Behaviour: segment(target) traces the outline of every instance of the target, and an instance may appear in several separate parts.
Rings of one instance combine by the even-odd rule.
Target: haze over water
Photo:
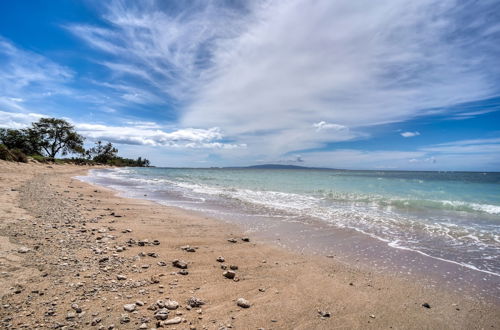
[[[114,188],[132,197],[142,197],[146,195],[164,204],[199,211],[226,218],[262,217],[272,221],[299,222],[320,221],[333,227],[352,229],[383,241],[393,248],[410,249],[435,258],[454,263],[492,275],[500,276],[500,173],[448,172],[370,171],[247,169],[182,169],[160,168],[127,168],[107,170],[93,170],[85,180]]]

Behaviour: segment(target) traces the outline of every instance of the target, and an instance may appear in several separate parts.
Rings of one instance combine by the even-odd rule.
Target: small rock
[[[172,319],[165,321],[161,322],[161,325],[171,325],[178,324],[182,322],[182,318],[177,316]]]
[[[205,304],[205,302],[200,299],[195,297],[192,297],[187,300],[187,304],[191,307],[199,307]]]
[[[71,308],[77,313],[82,313],[82,309],[80,308],[78,304],[75,303],[71,305]]]
[[[230,265],[230,269],[233,270],[238,270],[238,266],[236,265]]]
[[[142,323],[139,327],[139,329],[142,329],[140,330],[144,329],[148,329],[148,325],[146,323]]]
[[[250,238],[248,237],[244,237],[240,239],[245,242],[250,242]]]
[[[94,326],[95,326],[101,322],[101,318],[95,318],[91,321],[91,325]]]
[[[422,306],[429,309],[432,307],[427,303],[423,303]]]
[[[121,324],[130,322],[130,318],[128,314],[121,314],[120,321]]]
[[[18,252],[24,254],[24,253],[28,253],[30,250],[30,249],[26,247],[22,247],[18,249]]]
[[[134,303],[138,306],[144,306],[145,304],[143,301],[139,300],[138,300]]]
[[[374,314],[370,314],[372,315],[369,315],[369,317],[375,319],[375,315]]]
[[[188,245],[184,246],[182,246],[181,249],[187,252],[196,252],[196,249]]]
[[[172,265],[175,267],[183,269],[187,269],[188,267],[187,263],[184,261],[178,259],[174,259],[176,260],[172,261]]]
[[[226,241],[233,243],[237,243],[237,240],[235,238],[231,238]]]
[[[179,271],[178,274],[183,275],[184,275],[184,276],[189,274],[189,272],[185,269],[183,269]]]
[[[217,257],[216,261],[220,262],[224,262],[225,260],[225,258],[221,256]]]
[[[135,302],[134,304],[126,304],[123,306],[124,310],[128,312],[132,312],[135,311],[136,307],[136,306]]]
[[[163,261],[159,261],[157,264],[162,267],[167,266],[167,263]]]
[[[229,279],[234,279],[236,275],[236,273],[235,272],[231,270],[228,270],[223,272],[223,276]]]
[[[251,305],[249,301],[243,298],[239,298],[236,303],[239,307],[246,308],[252,307],[251,306]]]
[[[119,274],[119,275],[116,276],[117,280],[126,280],[127,278],[127,276]]]
[[[157,310],[154,315],[154,317],[158,320],[166,320],[168,318],[169,310],[165,308],[163,308],[158,310]]]
[[[326,311],[321,311],[319,310],[318,312],[321,317],[323,318],[327,318],[331,317],[331,316],[330,312]]]
[[[174,310],[178,308],[179,307],[179,303],[177,301],[171,300],[169,300],[171,299],[167,300],[164,304],[166,308],[170,310]]]

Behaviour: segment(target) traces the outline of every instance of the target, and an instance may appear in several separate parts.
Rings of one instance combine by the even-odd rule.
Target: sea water
[[[164,204],[202,212],[217,217],[247,219],[257,217],[272,222],[303,222],[319,221],[334,228],[347,228],[377,239],[392,248],[412,250],[429,257],[452,263],[494,276],[500,276],[500,173],[382,171],[355,171],[296,169],[218,169],[138,168],[94,169],[85,180],[113,188],[132,197],[147,197]]]

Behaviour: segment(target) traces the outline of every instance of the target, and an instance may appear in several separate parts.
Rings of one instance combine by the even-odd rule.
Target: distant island
[[[304,170],[302,169],[313,170],[338,170],[333,168],[310,167],[294,165],[274,164],[263,164],[261,165],[255,165],[239,167],[222,167],[225,169],[299,169]]]

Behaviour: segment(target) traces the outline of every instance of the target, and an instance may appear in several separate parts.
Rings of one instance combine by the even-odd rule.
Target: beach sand
[[[85,174],[88,168],[82,166],[11,163],[0,161],[0,327],[6,329],[35,328],[96,329],[149,329],[159,327],[174,329],[483,329],[499,328],[500,323],[500,307],[497,303],[434,287],[423,281],[368,270],[351,263],[324,256],[302,255],[259,241],[250,235],[249,242],[243,241],[244,233],[236,226],[174,208],[162,206],[149,201],[117,197],[115,192],[78,181],[73,177]],[[234,280],[223,277],[224,267],[237,266]],[[160,321],[167,313],[160,307],[170,299],[179,303],[178,309],[171,301],[167,320]],[[192,297],[202,300],[205,305],[190,307],[187,301]],[[247,299],[252,306],[246,309],[236,305],[239,298]],[[175,259],[186,261],[187,269],[183,270],[172,265]],[[188,244],[194,252],[185,251]],[[216,261],[221,255],[225,262]]]

